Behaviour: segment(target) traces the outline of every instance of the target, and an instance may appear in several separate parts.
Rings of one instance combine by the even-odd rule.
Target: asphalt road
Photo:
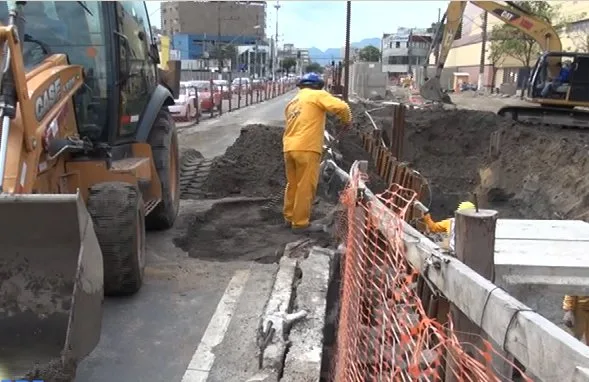
[[[129,298],[109,298],[105,300],[101,341],[97,348],[79,365],[76,382],[130,381],[157,382],[167,381],[174,382],[216,381],[243,382],[257,370],[256,358],[255,329],[271,288],[277,265],[239,261],[219,262],[189,258],[187,254],[173,244],[173,238],[185,230],[192,215],[207,206],[201,201],[182,201],[180,216],[174,228],[168,231],[148,234],[148,261],[144,286],[138,294]],[[237,137],[241,128],[250,123],[283,123],[283,110],[294,91],[283,96],[205,121],[197,125],[180,127],[180,145],[200,150],[206,158],[222,154]]]

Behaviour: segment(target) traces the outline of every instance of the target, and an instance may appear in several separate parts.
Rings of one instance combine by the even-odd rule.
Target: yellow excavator
[[[539,44],[543,52],[533,68],[526,87],[526,99],[537,105],[523,106],[505,106],[498,111],[498,115],[503,115],[525,123],[554,125],[576,127],[589,127],[589,112],[574,107],[589,107],[589,54],[581,53],[563,52],[561,41],[554,27],[547,21],[526,11],[512,2],[499,3],[492,1],[450,1],[445,16],[445,22],[442,35],[439,39],[439,53],[435,76],[427,80],[420,89],[421,95],[426,99],[439,102],[451,102],[448,96],[441,89],[440,79],[444,65],[461,24],[466,4],[470,3],[486,11],[531,37]],[[558,87],[553,87],[546,96],[542,96],[542,91],[551,78],[556,78],[563,63],[570,66],[568,82],[561,83]]]
[[[36,377],[47,381],[42,372],[35,375],[34,366],[76,363],[92,351],[100,338],[103,296],[136,294],[142,284],[146,259],[145,228],[166,229],[173,225],[179,209],[178,133],[167,107],[172,104],[179,88],[179,73],[163,73],[158,69],[159,55],[152,35],[147,8],[143,2],[72,1],[43,1],[39,2],[0,2],[0,189],[0,380]]]

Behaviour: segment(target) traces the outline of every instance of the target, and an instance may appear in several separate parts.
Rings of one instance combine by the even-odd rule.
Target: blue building
[[[203,58],[203,53],[207,52],[211,53],[214,52],[214,46],[217,41],[218,35],[198,34],[191,34],[179,33],[172,36],[172,49],[177,50],[180,54],[180,59],[185,60],[198,59]],[[220,40],[221,44],[246,45],[255,45],[257,39],[259,44],[260,42],[258,36],[220,36]]]

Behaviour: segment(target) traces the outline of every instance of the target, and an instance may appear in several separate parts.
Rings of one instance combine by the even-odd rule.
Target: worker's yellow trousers
[[[285,169],[287,184],[285,192],[283,214],[286,221],[291,222],[292,228],[301,228],[309,225],[312,204],[314,199],[318,183],[321,154],[309,151],[291,151],[284,153]]]

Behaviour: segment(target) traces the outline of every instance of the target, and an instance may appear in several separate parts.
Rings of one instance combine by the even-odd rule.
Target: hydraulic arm
[[[563,48],[557,33],[554,28],[549,22],[531,14],[510,2],[503,4],[492,1],[469,1],[474,5],[490,13],[506,23],[516,28],[537,41],[543,51],[558,52]],[[448,102],[449,98],[442,92],[440,79],[445,63],[462,21],[467,2],[459,1],[450,1],[445,16],[445,22],[442,37],[437,42],[440,46],[435,75],[426,81],[421,88],[421,94],[424,98],[435,101],[443,101]]]

